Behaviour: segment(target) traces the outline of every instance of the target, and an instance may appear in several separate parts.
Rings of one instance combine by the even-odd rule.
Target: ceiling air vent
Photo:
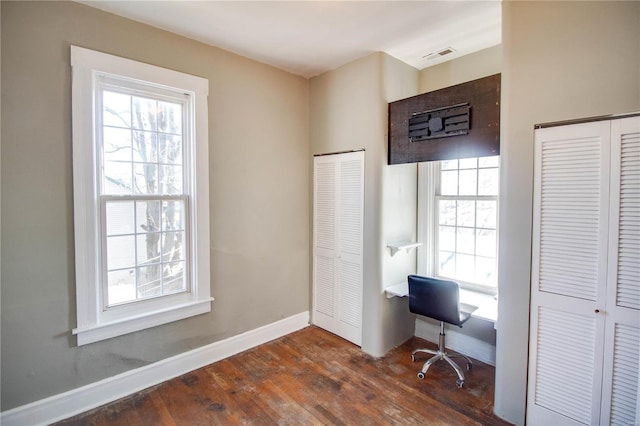
[[[422,57],[428,60],[431,60],[436,59],[441,57],[455,52],[456,50],[451,47],[447,47],[439,51],[428,54]]]

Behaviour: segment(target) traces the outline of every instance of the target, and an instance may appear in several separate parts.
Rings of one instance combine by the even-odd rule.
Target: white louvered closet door
[[[608,192],[610,127],[608,121],[585,124],[538,129],[535,136],[534,215],[532,255],[532,282],[531,319],[527,421],[528,425],[575,424],[597,424],[599,419],[603,357],[604,313],[605,297],[604,283],[607,275],[607,246],[601,242],[607,240],[609,191]]]
[[[336,334],[356,344],[361,346],[362,324],[363,271],[363,221],[364,181],[364,151],[314,157],[314,245],[312,322],[316,325]]]
[[[336,271],[335,259],[336,255],[335,247],[336,243],[336,206],[335,200],[337,175],[336,177],[337,163],[331,156],[314,157],[314,190],[313,235],[314,240],[313,255],[313,295],[312,322],[319,327],[329,330],[334,330],[335,275]]]
[[[609,238],[609,267],[607,293],[604,365],[611,367],[611,374],[605,375],[603,383],[602,411],[601,424],[622,425],[640,425],[640,235],[640,117],[633,117],[612,121],[612,169],[610,185],[611,203]]]
[[[536,154],[532,259],[532,293],[527,423],[531,425],[564,424],[611,425],[639,425],[640,327],[640,117],[540,129],[536,130]]]

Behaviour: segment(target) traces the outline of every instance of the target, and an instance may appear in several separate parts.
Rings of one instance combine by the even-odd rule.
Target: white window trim
[[[418,248],[417,267],[418,274],[438,277],[436,265],[436,252],[438,233],[436,205],[437,201],[437,190],[440,179],[440,163],[436,161],[419,163],[418,168],[418,240],[423,242],[422,246]],[[499,288],[464,281],[456,279],[462,288],[475,292],[496,295]],[[495,199],[499,206],[499,196],[489,196],[480,198]],[[451,197],[443,196],[443,198],[460,198],[458,197]],[[452,279],[448,277],[440,277],[446,279]]]
[[[77,336],[78,346],[152,327],[211,311],[210,280],[209,230],[208,145],[208,80],[194,76],[78,47],[71,45],[72,87],[72,114],[74,206],[77,327],[71,331]],[[115,318],[103,314],[99,270],[99,237],[100,231],[96,165],[96,150],[94,120],[94,89],[97,74],[109,74],[189,94],[194,101],[195,126],[194,130],[195,144],[191,157],[194,168],[192,179],[192,197],[189,201],[190,244],[191,260],[190,268],[191,278],[191,292],[128,304],[126,315]]]

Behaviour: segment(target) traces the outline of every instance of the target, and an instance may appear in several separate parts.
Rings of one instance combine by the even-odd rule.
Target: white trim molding
[[[447,348],[475,359],[490,365],[495,366],[496,360],[496,347],[486,342],[464,334],[449,328],[445,330],[446,336],[446,344]],[[415,328],[415,336],[436,344],[438,343],[440,329],[438,325],[430,324],[416,317]]]
[[[72,85],[72,126],[77,327],[73,330],[78,346],[209,312],[211,308],[210,279],[208,125],[207,101],[209,86],[207,79],[71,45]],[[162,99],[179,107],[182,115],[181,124],[173,123],[180,129],[181,183],[176,190],[144,193],[134,190],[133,182],[121,192],[106,188],[105,165],[109,162],[104,158],[106,129],[111,127],[103,119],[103,94],[113,90],[132,99],[136,96],[156,102]],[[138,292],[137,276],[144,268],[131,243],[125,268],[110,268],[107,228],[107,203],[114,205],[124,200],[130,204],[145,200],[180,202],[183,217],[180,224],[184,237],[181,255],[183,288],[176,292],[141,296]],[[126,270],[134,280],[131,296],[113,303],[109,300],[110,272],[117,270],[126,274]],[[133,156],[120,164],[135,168],[134,164],[160,165],[159,161],[138,163]],[[147,233],[137,229],[126,234],[131,241]],[[134,132],[133,120],[125,121],[121,130]],[[127,219],[133,223],[135,215],[133,211]],[[153,224],[164,221],[155,217]],[[159,227],[160,234],[169,235]]]
[[[309,310],[300,313],[230,338],[207,345],[109,378],[6,411],[1,413],[0,422],[3,426],[22,425],[44,425],[59,421],[90,410],[213,363],[307,327],[309,323]]]

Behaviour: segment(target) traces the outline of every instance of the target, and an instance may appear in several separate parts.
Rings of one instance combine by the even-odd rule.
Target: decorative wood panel
[[[388,164],[397,164],[495,155],[499,155],[500,111],[500,92],[501,74],[491,76],[427,93],[398,101],[389,104],[389,155]],[[409,138],[409,121],[413,114],[467,103],[470,107],[470,128],[468,134],[424,140],[412,142]]]

